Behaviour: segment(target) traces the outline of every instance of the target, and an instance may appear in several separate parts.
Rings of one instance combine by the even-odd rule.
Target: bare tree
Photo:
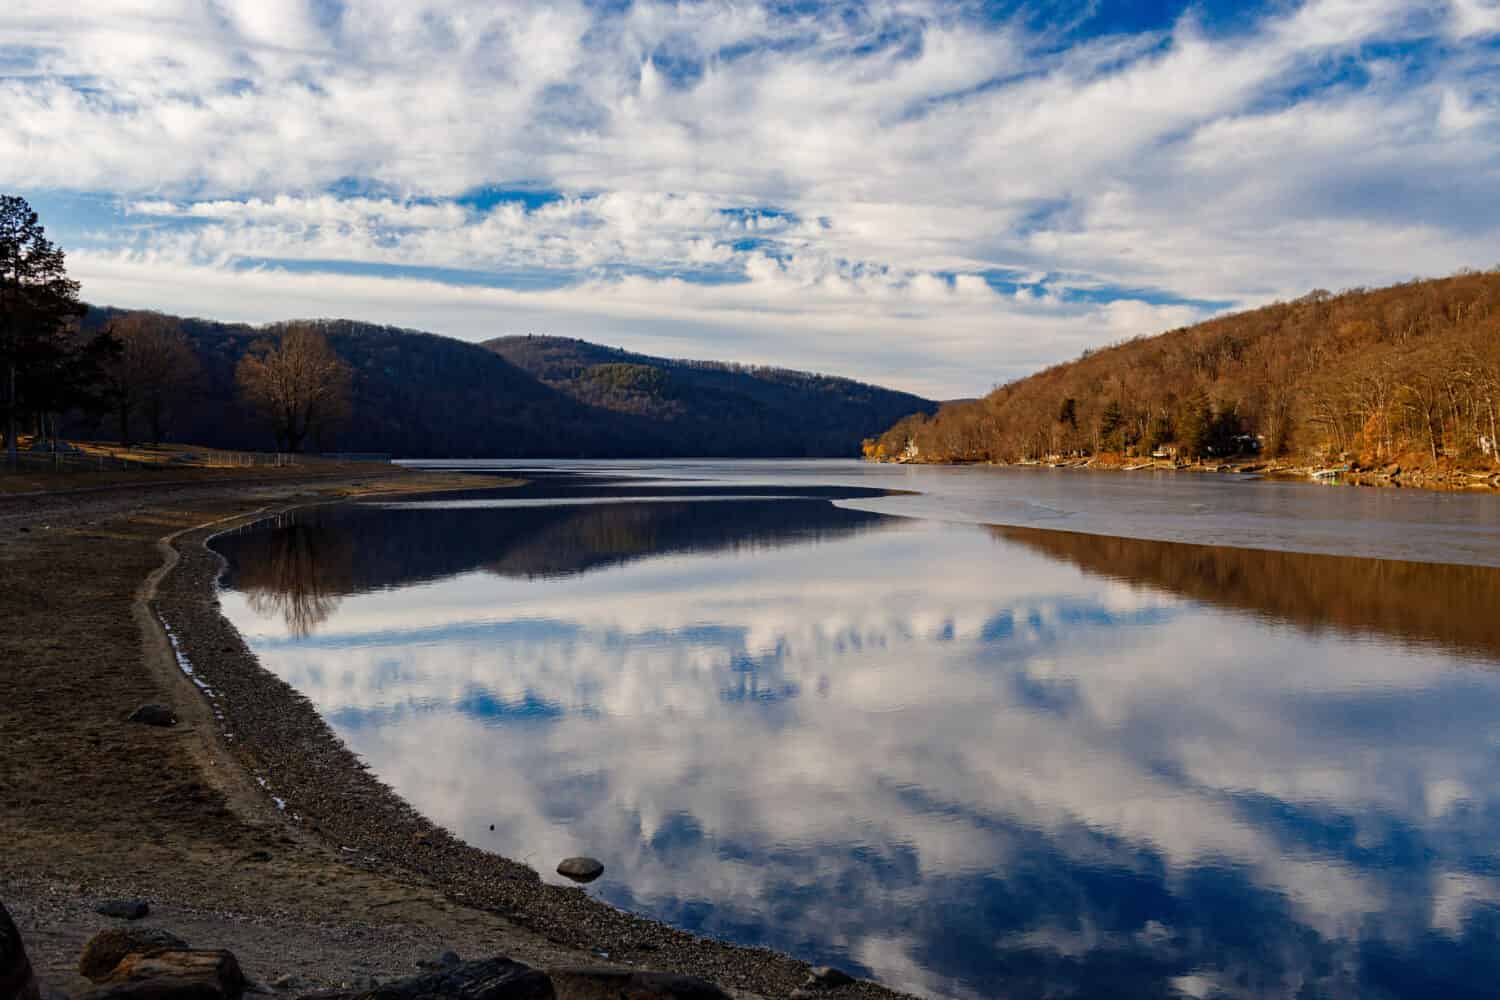
[[[152,445],[160,445],[170,407],[188,392],[200,369],[196,355],[176,321],[156,313],[138,312],[120,317],[110,324],[109,331],[120,346],[120,354],[111,366],[112,399],[119,423],[120,443],[127,446],[132,443],[131,418],[138,410],[146,417]]]
[[[279,446],[296,453],[308,435],[322,429],[347,414],[352,373],[348,365],[338,357],[321,331],[311,323],[291,323],[281,329],[277,338],[257,341],[238,365],[235,378],[245,401],[269,422]]]

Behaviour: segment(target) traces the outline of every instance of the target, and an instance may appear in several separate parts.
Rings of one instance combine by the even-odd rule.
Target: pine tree
[[[70,324],[87,309],[79,299],[79,283],[67,277],[63,252],[47,239],[37,214],[21,196],[0,195],[0,381],[0,398],[3,402],[5,439],[11,464],[16,462],[18,419],[24,408],[41,413],[53,411],[75,385],[81,370],[74,362],[75,350],[67,335]]]

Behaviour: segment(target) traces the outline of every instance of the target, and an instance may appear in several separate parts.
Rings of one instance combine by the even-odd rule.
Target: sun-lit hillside
[[[1051,458],[1166,455],[1187,460],[1251,455],[1300,458],[1315,462],[1490,469],[1496,466],[1497,421],[1500,417],[1500,270],[1335,294],[1316,290],[1305,297],[1118,344],[998,388],[981,400],[947,406],[931,419],[919,415],[899,422],[865,448],[871,457],[937,462],[1020,462]]]

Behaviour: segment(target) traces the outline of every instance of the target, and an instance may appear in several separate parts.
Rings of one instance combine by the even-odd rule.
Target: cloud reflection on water
[[[857,966],[893,984],[937,995],[1168,994],[1401,996],[1440,987],[1450,996],[1490,989],[1500,889],[1493,838],[1500,693],[1479,628],[1461,656],[1383,619],[1394,587],[1433,588],[1420,569],[1382,575],[1365,612],[1320,612],[1339,628],[1287,627],[1289,612],[1224,578],[1196,589],[1208,550],[1138,541],[1135,549],[875,517],[808,501],[557,510],[545,516],[489,510],[460,525],[350,511],[318,515],[321,532],[358,539],[353,560],[334,571],[342,602],[310,636],[230,590],[223,605],[268,666],[310,697],[350,745],[419,809],[469,840],[548,869],[557,857],[592,852],[609,865],[597,890],[612,901],[699,930]],[[285,525],[228,539],[235,581],[249,579]],[[1369,564],[1304,555],[1302,569],[1337,590]],[[1224,555],[1237,580],[1275,553]],[[1493,587],[1494,571],[1478,571],[1461,588]]]

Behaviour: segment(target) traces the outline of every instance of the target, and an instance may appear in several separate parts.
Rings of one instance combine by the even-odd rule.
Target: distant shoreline
[[[1485,492],[1500,490],[1500,472],[1432,471],[1419,466],[1411,468],[1390,465],[1377,469],[1351,465],[1315,466],[1283,461],[1179,462],[1167,459],[1103,460],[1096,458],[1060,459],[1027,462],[961,461],[888,458],[865,458],[873,464],[932,466],[975,466],[1014,469],[1052,469],[1121,472],[1174,472],[1213,473],[1279,480],[1355,486],[1416,489],[1445,492]]]

